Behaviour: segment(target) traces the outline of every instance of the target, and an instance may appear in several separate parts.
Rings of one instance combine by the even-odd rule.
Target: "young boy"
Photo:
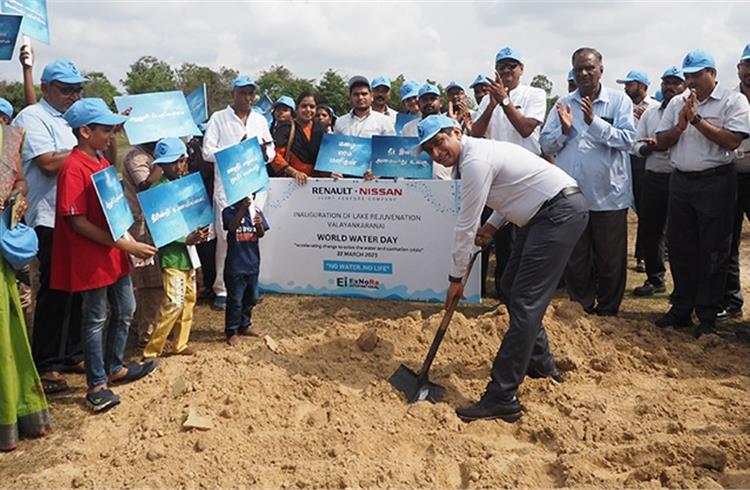
[[[228,247],[224,270],[224,277],[227,290],[227,300],[225,318],[225,332],[228,344],[235,346],[240,342],[240,336],[258,336],[257,332],[250,330],[252,322],[252,311],[258,299],[258,283],[260,256],[258,240],[263,237],[269,227],[261,211],[255,208],[254,195],[223,209],[222,214],[223,227],[228,231],[227,243]]]
[[[154,331],[143,352],[143,358],[153,358],[162,354],[168,336],[176,324],[175,344],[172,349],[172,355],[194,355],[194,351],[187,346],[193,319],[193,312],[196,302],[196,274],[186,247],[202,243],[207,237],[209,231],[205,228],[193,231],[186,237],[163,246],[159,250],[159,256],[163,282],[164,296]],[[187,172],[187,149],[184,143],[178,138],[171,137],[160,140],[156,145],[153,164],[161,166],[163,176],[153,185],[155,187],[178,179]]]
[[[94,173],[106,168],[111,164],[100,155],[112,144],[117,126],[125,121],[126,117],[113,114],[102,99],[90,98],[76,101],[63,115],[77,139],[77,144],[63,163],[57,181],[56,217],[53,238],[51,288],[71,292],[80,292],[82,297],[82,335],[84,339],[84,356],[88,390],[86,399],[91,409],[100,412],[119,403],[119,397],[108,388],[108,384],[121,384],[137,380],[151,373],[157,367],[155,362],[124,364],[124,356],[129,327],[135,307],[128,253],[145,260],[158,252],[154,247],[125,237],[113,241],[91,177]],[[110,320],[107,326],[107,308],[110,312]]]

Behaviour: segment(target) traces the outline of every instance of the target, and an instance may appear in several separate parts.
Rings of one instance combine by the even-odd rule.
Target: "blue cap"
[[[173,137],[167,137],[160,140],[155,147],[154,154],[155,158],[153,162],[155,164],[171,164],[177,162],[182,157],[188,155],[186,145],[179,138]]]
[[[254,86],[257,90],[257,84],[253,79],[248,76],[243,75],[235,79],[233,83],[233,89],[236,88],[248,86]]]
[[[676,77],[684,81],[684,75],[682,71],[676,66],[671,66],[664,71],[661,77],[663,79],[669,77]]]
[[[441,114],[431,115],[421,120],[418,124],[417,129],[419,141],[418,145],[418,149],[421,149],[421,145],[431,140],[441,129],[458,127],[455,120]]]
[[[280,96],[273,105],[274,108],[279,105],[284,105],[289,107],[292,111],[296,111],[296,106],[295,102],[291,97],[287,96]]]
[[[457,88],[463,91],[465,91],[464,87],[459,83],[455,81],[450,81],[446,88],[446,91],[451,90],[449,89]]]
[[[0,97],[0,114],[4,114],[10,118],[13,116],[14,110],[14,109],[12,105],[9,101],[4,98]]]
[[[198,123],[197,126],[201,133],[205,133],[207,128],[207,123],[203,122],[204,123]]]
[[[82,98],[71,105],[71,107],[62,115],[71,128],[75,129],[85,125],[94,124],[113,126],[124,123],[127,119],[127,116],[116,114],[112,112],[104,101],[100,98]]]
[[[491,83],[489,79],[485,75],[479,74],[470,85],[470,88],[473,88],[478,85],[488,85]]]
[[[715,61],[713,55],[701,50],[693,50],[686,55],[683,60],[682,67],[683,73],[688,74],[696,73],[707,68],[715,68]]]
[[[574,76],[573,69],[570,69],[567,76],[567,81],[574,81]]]
[[[750,59],[750,44],[747,44],[744,49],[741,56],[740,61],[744,61],[745,60]]]
[[[519,63],[523,63],[522,58],[520,53],[511,47],[507,46],[498,51],[495,57],[495,63],[503,59],[512,59],[518,61]]]
[[[54,61],[46,65],[43,71],[41,79],[41,83],[47,83],[55,81],[68,84],[81,84],[89,81],[88,79],[82,76],[75,64],[72,61],[65,59]]]
[[[380,86],[384,86],[390,89],[391,87],[391,83],[389,79],[383,76],[380,76],[376,78],[371,82],[371,89],[375,90],[374,89]]]
[[[649,79],[645,72],[637,70],[630,70],[624,78],[616,80],[616,83],[623,84],[630,82],[638,82],[643,84],[647,86],[650,85]]]
[[[420,97],[427,94],[434,94],[440,96],[440,92],[438,88],[434,85],[427,83],[423,85],[423,86],[419,88],[418,95]]]
[[[663,94],[661,90],[657,90],[653,97],[656,101],[661,102],[663,102],[664,98]]]
[[[400,89],[400,96],[402,101],[408,98],[413,97],[417,97],[419,92],[419,86],[418,82],[409,80],[403,83]]]

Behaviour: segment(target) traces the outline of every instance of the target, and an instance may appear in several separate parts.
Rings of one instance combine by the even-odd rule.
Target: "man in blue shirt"
[[[604,70],[601,54],[594,48],[579,48],[572,55],[573,72],[577,90],[562,98],[550,114],[541,134],[540,143],[544,154],[555,155],[557,165],[577,181],[590,206],[589,223],[571,255],[565,275],[565,280],[571,299],[580,303],[587,312],[607,316],[617,315],[623,296],[626,282],[627,248],[627,211],[633,204],[629,152],[635,140],[636,131],[633,120],[632,101],[624,93],[602,87],[600,81]]]

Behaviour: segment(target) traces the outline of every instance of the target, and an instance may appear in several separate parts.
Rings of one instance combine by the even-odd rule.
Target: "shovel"
[[[415,372],[402,363],[389,379],[390,384],[405,395],[407,402],[412,403],[426,400],[437,404],[444,396],[445,388],[429,381],[429,371],[460,299],[456,297],[450,303],[438,328],[427,355],[419,372]],[[475,260],[485,249],[481,249],[472,254],[466,273],[462,280],[462,285],[466,282],[471,272]]]

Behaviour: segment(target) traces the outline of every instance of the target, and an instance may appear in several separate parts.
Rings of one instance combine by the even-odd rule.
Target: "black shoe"
[[[597,306],[594,311],[594,314],[601,317],[615,317],[619,314],[615,311],[606,311],[601,309]]]
[[[479,401],[469,406],[456,409],[456,413],[463,421],[468,422],[481,419],[490,420],[499,418],[510,423],[517,421],[522,416],[521,406],[517,397],[514,396],[511,400],[502,400],[492,399],[485,393]]]
[[[743,316],[742,307],[730,306],[725,308],[716,315],[716,321],[722,321],[727,320],[733,318],[740,318]]]
[[[637,259],[636,268],[635,267],[636,272],[641,273],[646,273],[646,269],[645,262],[643,259]]]
[[[676,315],[671,309],[662,317],[655,321],[656,326],[663,328],[667,327],[682,328],[687,328],[692,327],[692,321],[688,315],[688,317],[684,317]]]
[[[710,324],[701,322],[692,332],[693,336],[697,339],[706,334],[716,333],[715,326]]]
[[[533,379],[537,379],[550,378],[554,383],[559,384],[564,383],[564,379],[559,370],[555,367],[550,371],[544,371],[534,367],[535,368],[530,367],[527,371],[526,375]]]
[[[640,297],[651,296],[657,293],[662,293],[666,291],[666,288],[664,284],[659,285],[655,285],[649,281],[647,279],[642,286],[634,288],[633,294]]]

